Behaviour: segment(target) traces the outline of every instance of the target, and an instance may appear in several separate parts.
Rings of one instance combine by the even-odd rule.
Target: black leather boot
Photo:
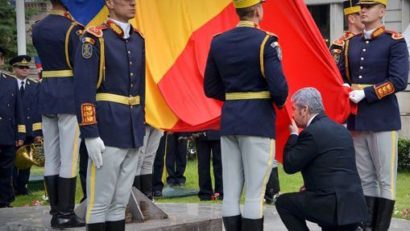
[[[259,219],[254,219],[242,218],[242,223],[241,230],[244,231],[262,231],[263,229],[264,219],[263,217]]]
[[[139,175],[137,176],[135,176],[133,184],[134,187],[141,191],[141,176]]]
[[[57,224],[52,228],[65,228],[80,227],[85,226],[85,222],[75,215],[74,210],[76,183],[76,178],[63,178],[59,177],[58,182],[58,196],[59,200],[58,207]]]
[[[376,197],[365,196],[365,198],[368,210],[368,216],[367,220],[363,225],[362,229],[365,231],[372,231],[374,227],[374,223],[376,219],[377,208]]]
[[[125,220],[120,220],[118,221],[106,221],[106,229],[104,230],[109,231],[125,231]]]
[[[148,174],[146,175],[141,175],[141,191],[151,200],[153,199],[152,188],[152,174]]]
[[[51,224],[52,227],[56,226],[57,222],[58,206],[58,175],[54,175],[50,176],[46,176],[44,177],[45,185],[47,193],[50,206],[50,214],[52,215]]]
[[[266,186],[265,194],[264,198],[267,204],[274,204],[276,199],[275,197],[280,191],[279,179],[278,172],[278,168],[273,168],[270,175],[269,179]]]
[[[383,198],[377,198],[376,200],[377,206],[377,210],[376,219],[374,223],[374,231],[387,231],[389,228],[394,208],[395,201]]]
[[[241,223],[242,223],[241,219],[241,215],[236,215],[238,216],[223,217],[223,223],[226,231],[241,231]]]
[[[89,231],[105,231],[106,229],[106,224],[104,223],[94,223],[92,224],[87,224],[86,226],[86,230]]]

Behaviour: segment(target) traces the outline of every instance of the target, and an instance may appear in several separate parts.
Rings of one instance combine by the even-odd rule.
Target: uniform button
[[[369,44],[369,41],[366,41],[366,44]]]
[[[133,76],[133,73],[130,73],[130,76]]]
[[[364,57],[359,58],[363,61],[364,59]]]
[[[362,79],[362,76],[360,74],[358,78],[361,79]]]
[[[2,117],[0,117],[0,120],[2,120]]]
[[[363,68],[363,66],[360,66],[361,71]]]
[[[30,116],[27,116],[27,119],[30,119]]]
[[[131,84],[130,87],[133,87],[135,85]]]
[[[128,51],[128,54],[131,54],[131,51]]]
[[[366,49],[362,49],[363,52],[366,52]]]
[[[130,62],[128,63],[131,65],[134,63]]]
[[[7,104],[8,107],[10,107],[10,104]]]

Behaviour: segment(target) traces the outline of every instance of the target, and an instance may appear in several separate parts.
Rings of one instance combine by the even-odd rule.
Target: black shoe
[[[133,184],[134,188],[135,187],[139,190],[141,191],[141,176],[139,175],[137,176],[135,176]]]
[[[244,231],[262,231],[263,229],[264,220],[263,217],[259,219],[254,219],[242,218],[242,223],[241,230]]]
[[[76,185],[76,178],[63,178],[59,177],[58,180],[58,212],[56,222],[52,228],[63,228],[80,227],[85,226],[84,221],[75,215],[74,210],[75,195]]]
[[[364,222],[362,226],[362,230],[367,231],[365,230],[369,231],[373,230],[374,226],[374,223],[376,219],[377,210],[376,201],[376,197],[365,196],[368,212],[367,214],[367,218],[366,222]]]
[[[395,201],[387,199],[382,198],[378,198],[376,199],[377,207],[377,212],[376,219],[374,223],[374,229],[372,230],[379,231],[387,231],[389,228],[394,208]]]
[[[236,215],[238,216],[223,217],[223,223],[226,231],[241,231],[241,225],[242,223],[241,218],[242,220],[241,215]]]
[[[152,174],[147,174],[145,175],[141,175],[140,178],[141,192],[142,192],[151,200],[153,199],[152,188]]]
[[[58,203],[58,175],[54,175],[50,176],[45,176],[44,179],[46,191],[47,191],[48,199],[51,208],[50,210],[50,214],[51,216],[52,214],[55,221],[56,217],[54,218],[55,215],[57,215],[58,207],[57,209]],[[53,223],[52,224],[52,228],[53,227]],[[53,218],[52,221],[53,222]]]
[[[121,220],[117,221],[106,221],[106,225],[105,230],[108,231],[124,231],[125,229],[125,220]]]
[[[94,223],[92,224],[87,224],[86,226],[86,230],[89,231],[105,231],[106,229],[106,224],[104,223]]]

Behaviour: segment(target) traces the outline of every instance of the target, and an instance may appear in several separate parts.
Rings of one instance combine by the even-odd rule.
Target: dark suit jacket
[[[352,139],[350,134],[346,128],[332,121],[324,114],[318,114],[313,120],[310,125],[301,132],[299,136],[295,135],[290,136],[285,147],[283,164],[286,173],[292,174],[301,171],[305,184],[307,200],[307,206],[322,217],[326,223],[339,225],[343,225],[361,222],[366,219],[367,210],[359,176],[357,170],[355,160],[355,152]]]

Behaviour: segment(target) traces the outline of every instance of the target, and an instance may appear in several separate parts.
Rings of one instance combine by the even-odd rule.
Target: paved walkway
[[[159,204],[159,207],[165,211],[169,215],[169,219],[149,221],[141,224],[127,224],[126,231],[179,231],[190,230],[205,231],[222,230],[222,225],[220,208],[219,204],[206,203],[206,204],[179,204]],[[48,207],[32,207],[12,208],[0,209],[0,231],[35,231],[52,230],[49,226],[50,215],[48,215]],[[264,226],[266,231],[274,230],[275,231],[285,231],[286,229],[283,225],[274,207],[275,206],[265,206],[265,221]],[[410,221],[399,219],[393,219],[390,231],[410,231]],[[314,224],[309,224],[310,230],[321,230],[318,226]],[[86,228],[77,228],[68,230],[72,231],[82,231]]]

